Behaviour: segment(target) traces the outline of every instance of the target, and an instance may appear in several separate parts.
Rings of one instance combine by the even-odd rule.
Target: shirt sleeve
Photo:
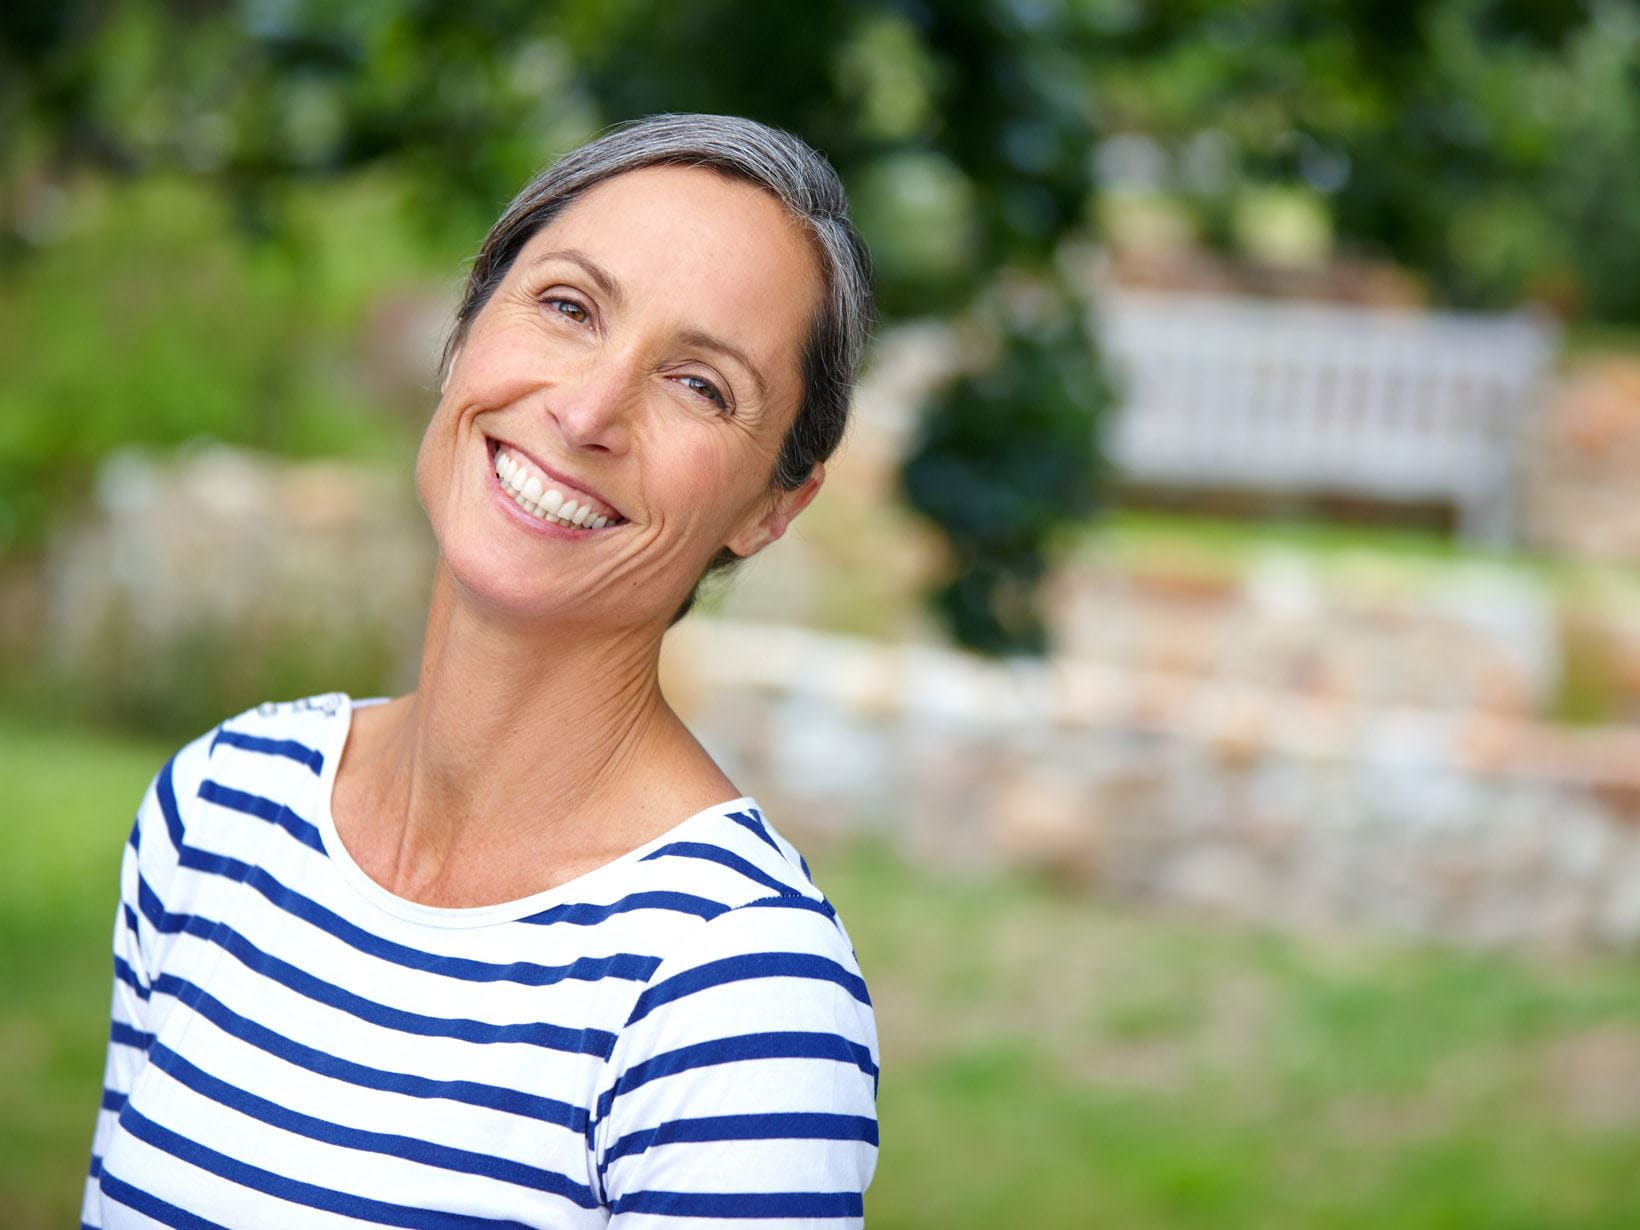
[[[181,812],[177,802],[179,779],[195,759],[209,754],[205,735],[173,756],[153,778],[142,799],[122,856],[112,946],[113,976],[109,1032],[100,1105],[97,1114],[81,1215],[82,1226],[101,1226],[100,1180],[103,1161],[124,1103],[145,1064],[157,1025],[152,1004],[154,982],[161,956],[163,895],[179,863],[182,844]]]
[[[705,924],[683,950],[666,958],[638,998],[611,1054],[592,1132],[596,1178],[610,1209],[612,1230],[672,1230],[710,1226],[846,1227],[863,1225],[863,1196],[876,1164],[878,1047],[870,1000],[845,933],[825,903],[792,895],[738,907]]]

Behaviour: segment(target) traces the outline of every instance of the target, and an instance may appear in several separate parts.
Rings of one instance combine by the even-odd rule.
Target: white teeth
[[[569,528],[602,528],[614,523],[614,518],[596,513],[590,502],[580,503],[572,499],[567,501],[558,490],[546,486],[530,468],[504,449],[497,449],[495,471],[502,486],[519,506],[540,519]]]

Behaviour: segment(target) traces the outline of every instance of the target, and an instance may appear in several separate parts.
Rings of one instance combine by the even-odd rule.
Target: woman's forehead
[[[518,261],[526,269],[555,261],[591,266],[606,277],[613,297],[625,300],[641,292],[651,308],[670,306],[705,315],[718,327],[747,331],[771,344],[800,340],[812,315],[821,284],[813,247],[803,226],[778,199],[764,189],[701,167],[638,168],[603,181],[583,192],[529,240]]]

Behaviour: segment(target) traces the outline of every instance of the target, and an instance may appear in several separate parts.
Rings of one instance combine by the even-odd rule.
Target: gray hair
[[[839,446],[846,427],[852,390],[873,317],[873,284],[869,253],[848,216],[848,202],[840,179],[825,158],[794,135],[742,117],[669,112],[618,125],[546,166],[511,202],[486,237],[473,264],[441,362],[441,372],[447,369],[455,350],[530,238],[584,191],[621,173],[654,166],[699,166],[762,188],[781,201],[809,233],[821,268],[824,292],[801,352],[802,398],[773,470],[773,483],[782,490],[796,490]]]

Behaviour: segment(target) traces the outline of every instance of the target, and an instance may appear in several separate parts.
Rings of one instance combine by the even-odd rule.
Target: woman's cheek
[[[439,476],[448,472],[448,465],[441,465],[441,452],[447,458],[449,450],[449,433],[443,429],[446,413],[442,401],[432,417],[418,449],[415,471],[415,482],[418,500],[426,514],[432,519],[439,504]]]

